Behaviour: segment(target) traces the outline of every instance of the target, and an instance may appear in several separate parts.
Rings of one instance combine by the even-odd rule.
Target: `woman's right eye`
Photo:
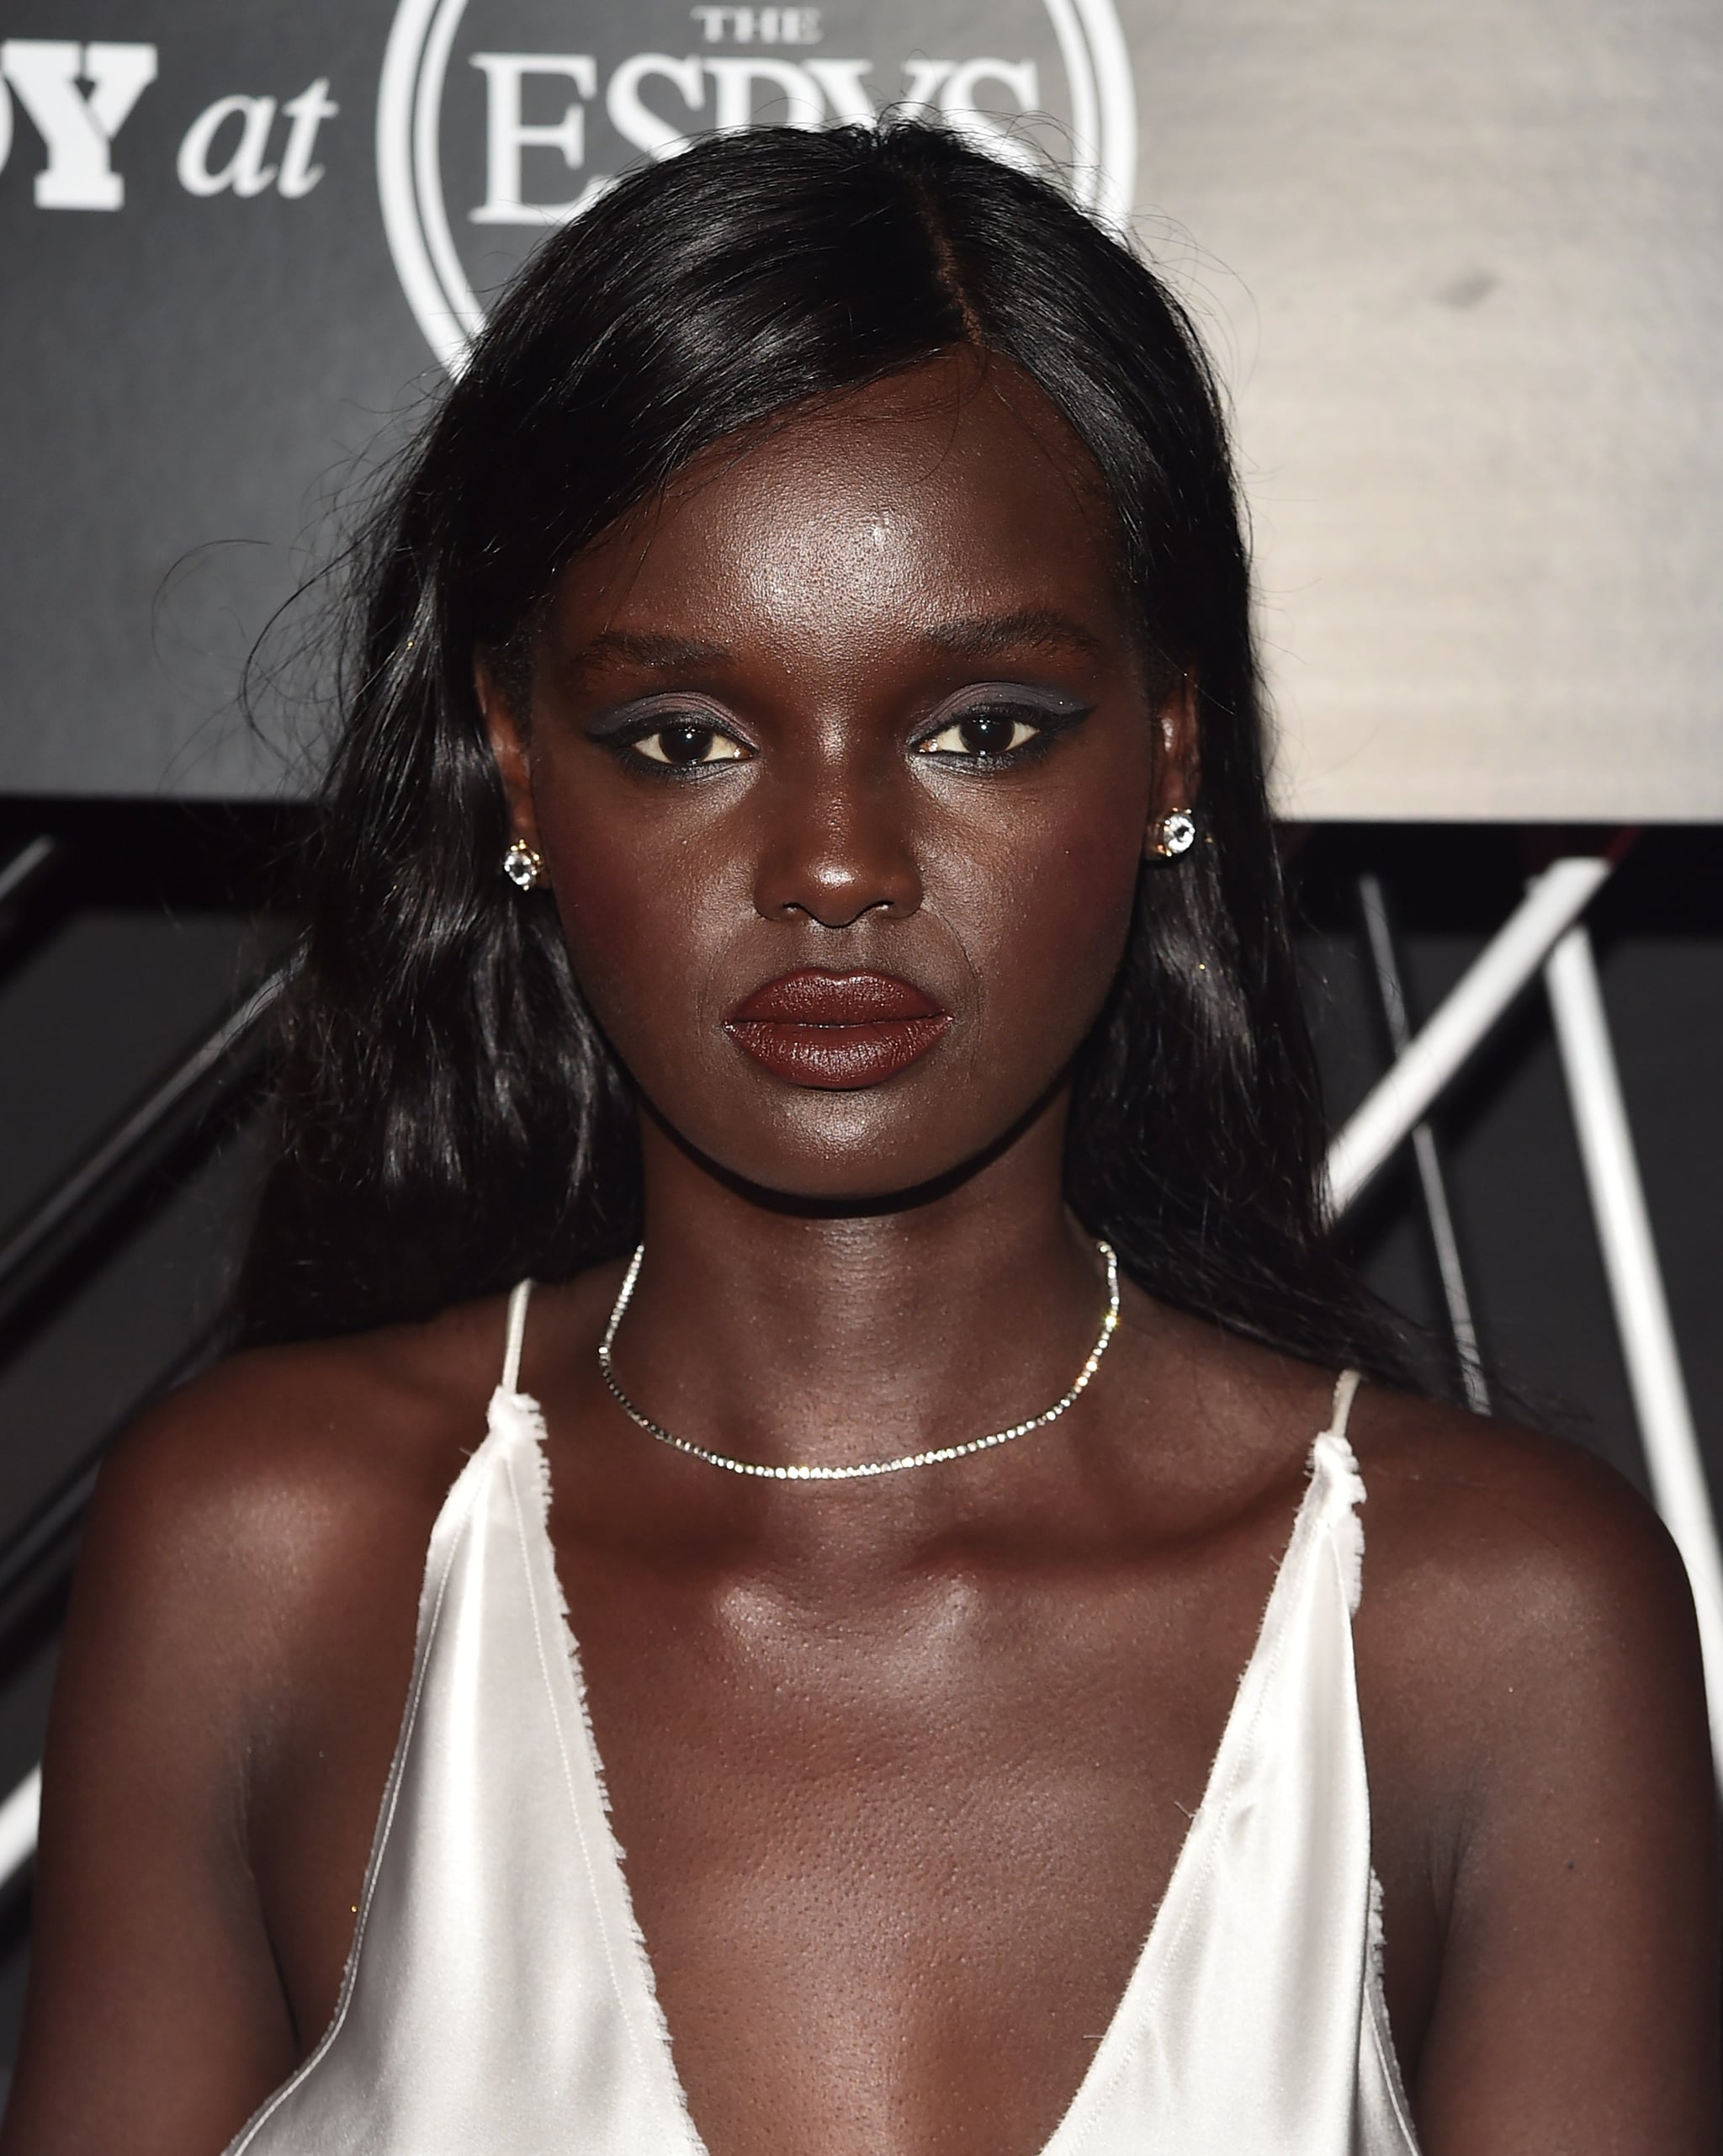
[[[741,760],[746,753],[740,744],[713,726],[689,720],[680,720],[659,726],[634,738],[629,746],[647,762],[677,768],[691,768],[724,762]]]

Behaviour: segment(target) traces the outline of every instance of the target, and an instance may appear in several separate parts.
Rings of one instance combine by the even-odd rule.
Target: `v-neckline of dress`
[[[1026,2156],[1075,2156],[1090,2130],[1119,2063],[1148,2021],[1159,1994],[1163,1970],[1191,1915],[1275,1667],[1280,1642],[1303,1564],[1326,1522],[1330,1499],[1338,1490],[1349,1508],[1360,1495],[1352,1448],[1340,1431],[1349,1399],[1337,1392],[1334,1415],[1309,1449],[1306,1484],[1246,1665],[1238,1681],[1206,1782],[1148,1930],[1119,2001],[1050,2139]],[[660,2004],[649,1949],[634,1909],[623,1853],[613,1834],[594,1860],[608,1869],[616,1903],[625,1914],[626,1938],[608,1941],[612,1971],[632,2025],[655,2031],[655,2042],[640,2063],[660,2079],[668,2110],[681,2121],[686,2144],[677,2156],[708,2156],[675,2061],[672,2036]],[[502,1436],[496,1410],[505,1402],[522,1418],[533,1438],[543,1502],[538,1521],[542,1560],[553,1583],[565,1652],[550,1681],[566,1688],[567,1724],[580,1734],[579,1766],[607,1819],[611,1815],[605,1769],[591,1722],[581,1652],[569,1613],[549,1531],[552,1479],[543,1409],[532,1394],[499,1385],[487,1418],[490,1438]]]

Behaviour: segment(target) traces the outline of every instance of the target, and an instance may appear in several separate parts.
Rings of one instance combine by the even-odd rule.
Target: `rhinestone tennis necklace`
[[[644,1245],[637,1246],[598,1348],[598,1364],[605,1383],[622,1410],[636,1426],[670,1447],[708,1464],[739,1475],[771,1479],[834,1482],[876,1478],[950,1461],[999,1447],[1047,1426],[1063,1415],[1090,1383],[1116,1329],[1120,1309],[1117,1262],[1111,1245],[1101,1240],[1096,1246],[1106,1266],[1107,1307],[1098,1336],[1073,1384],[1056,1403],[1037,1415],[967,1442],[882,1460],[835,1466],[766,1464],[735,1458],[680,1437],[639,1410],[623,1391],[612,1370],[612,1351],[618,1325],[629,1304],[644,1259]]]

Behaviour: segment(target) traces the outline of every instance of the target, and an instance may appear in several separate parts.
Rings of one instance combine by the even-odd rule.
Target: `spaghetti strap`
[[[1363,1378],[1359,1371],[1349,1367],[1341,1372],[1335,1386],[1328,1426],[1324,1434],[1344,1442],[1346,1438],[1350,1412]]]
[[[522,1280],[511,1293],[508,1304],[505,1357],[500,1383],[502,1390],[512,1394],[517,1391],[528,1307],[533,1282],[529,1279]]]

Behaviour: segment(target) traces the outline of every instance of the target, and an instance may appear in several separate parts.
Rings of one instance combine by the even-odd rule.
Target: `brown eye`
[[[634,745],[640,754],[655,762],[684,768],[740,758],[743,751],[740,745],[712,726],[685,720],[662,726],[639,738]]]
[[[961,721],[957,730],[966,751],[978,756],[1005,753],[1014,745],[1019,722],[998,714],[978,714]]]
[[[973,712],[947,725],[919,746],[919,753],[932,756],[958,756],[972,758],[998,758],[1021,748],[1037,737],[1040,729],[1005,712]]]

